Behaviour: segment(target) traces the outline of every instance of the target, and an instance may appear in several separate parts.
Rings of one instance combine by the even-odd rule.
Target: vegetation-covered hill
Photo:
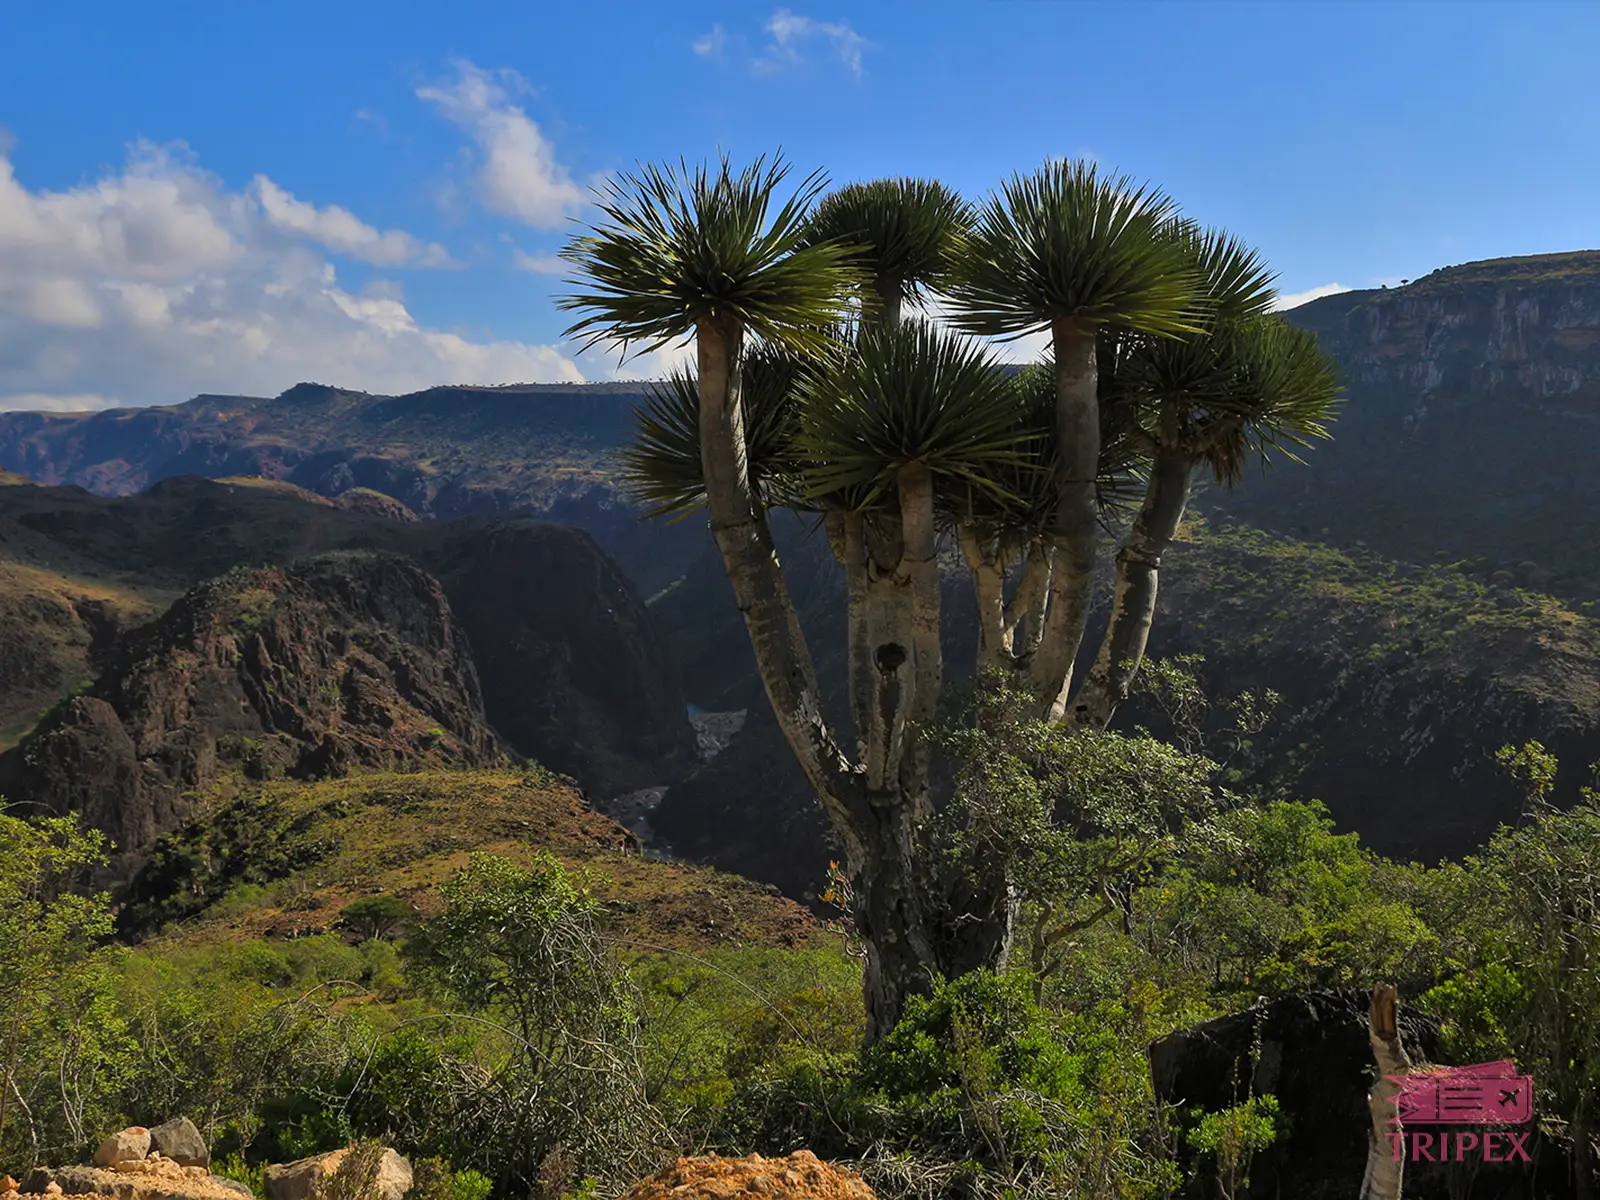
[[[1600,456],[1600,250],[1495,260],[1442,269],[1403,287],[1350,292],[1322,298],[1292,311],[1288,319],[1311,329],[1339,363],[1348,394],[1332,440],[1309,452],[1310,471],[1287,467],[1254,475],[1237,495],[1209,494],[1205,502],[1253,524],[1346,547],[1369,546],[1388,557],[1421,563],[1465,561],[1480,580],[1516,581],[1579,602],[1600,598],[1600,501],[1587,483]]]
[[[339,914],[350,902],[375,894],[400,898],[424,918],[439,911],[438,886],[465,865],[471,853],[490,853],[526,863],[534,853],[549,853],[571,868],[611,914],[618,936],[642,951],[707,949],[740,945],[815,947],[838,944],[806,909],[756,884],[706,868],[645,856],[622,826],[594,812],[572,786],[536,767],[526,770],[431,771],[411,773],[374,773],[317,783],[271,782],[252,787],[209,818],[165,836],[129,890],[121,921],[124,936],[190,946],[262,938],[294,938],[329,932],[355,936],[360,930]]]
[[[353,770],[432,765],[488,766],[504,759],[503,744],[487,722],[471,650],[439,583],[407,558],[371,553],[325,555],[282,568],[238,569],[191,590],[157,619],[121,637],[106,668],[89,692],[56,706],[24,742],[0,760],[0,793],[57,812],[76,812],[111,837],[125,864],[142,857],[156,838],[213,807],[242,778],[320,778]]]
[[[1151,650],[1157,656],[1201,655],[1197,673],[1215,703],[1244,691],[1281,693],[1282,703],[1236,767],[1253,783],[1324,801],[1339,824],[1387,854],[1428,859],[1469,852],[1519,812],[1521,799],[1493,762],[1499,746],[1538,738],[1563,761],[1556,794],[1568,802],[1589,779],[1587,765],[1600,757],[1600,622],[1588,611],[1505,583],[1483,582],[1462,564],[1420,568],[1366,552],[1341,550],[1249,529],[1195,520],[1165,557]],[[750,707],[746,730],[725,753],[669,792],[651,823],[680,852],[781,885],[794,896],[820,891],[830,856],[820,813],[763,702],[738,614],[707,620],[726,584],[710,557],[651,605],[685,663],[690,700],[707,707]],[[782,545],[826,690],[842,701],[843,661],[828,635],[842,619],[843,590],[818,540],[797,530]],[[951,672],[969,672],[975,651],[972,591],[963,569],[951,562],[945,576],[946,660]],[[1144,700],[1118,716],[1121,727],[1142,721],[1168,733],[1172,725],[1163,710]]]
[[[673,578],[670,568],[655,568],[665,549],[701,533],[691,527],[643,534],[614,487],[614,450],[627,435],[633,410],[646,385],[632,384],[539,385],[499,388],[442,387],[395,398],[303,383],[274,398],[203,396],[172,406],[81,414],[0,413],[0,467],[50,485],[75,485],[103,495],[130,495],[177,476],[259,477],[362,506],[361,494],[379,493],[421,516],[447,518],[490,512],[522,511],[586,528],[613,554],[629,562],[630,577],[649,590]]]

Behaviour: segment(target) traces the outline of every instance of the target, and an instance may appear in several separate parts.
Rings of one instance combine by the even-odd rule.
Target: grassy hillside
[[[537,852],[549,852],[573,870],[610,913],[617,937],[639,949],[699,950],[729,946],[818,947],[837,944],[807,910],[759,885],[705,868],[644,856],[623,827],[593,811],[571,784],[537,771],[435,772],[363,775],[313,784],[284,782],[262,785],[200,823],[165,838],[129,891],[122,919],[124,933],[160,945],[196,946],[263,938],[293,938],[340,929],[340,910],[352,901],[375,893],[401,897],[425,917],[438,910],[437,888],[479,851],[526,863]]]

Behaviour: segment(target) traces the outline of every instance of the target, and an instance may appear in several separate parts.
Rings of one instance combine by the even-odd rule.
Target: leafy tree
[[[1600,791],[1586,787],[1573,810],[1561,813],[1544,801],[1558,764],[1537,741],[1518,748],[1504,747],[1499,761],[1529,795],[1529,811],[1522,826],[1502,829],[1454,882],[1465,893],[1460,938],[1467,943],[1465,970],[1422,997],[1420,1004],[1445,1018],[1445,1036],[1460,1053],[1491,1058],[1511,1056],[1538,1081],[1541,1108],[1565,1121],[1576,1195],[1585,1200],[1597,1194],[1593,1143],[1600,1120]]]
[[[353,927],[366,940],[382,940],[399,925],[415,918],[416,912],[411,904],[396,896],[378,894],[359,898],[345,906],[340,913],[341,921]]]
[[[1011,180],[975,210],[934,181],[887,180],[851,185],[825,198],[815,174],[782,197],[787,166],[762,160],[740,171],[724,159],[714,167],[641,168],[600,192],[600,221],[562,252],[591,287],[561,299],[584,339],[650,347],[692,337],[699,370],[666,383],[643,409],[627,468],[636,490],[657,513],[705,508],[777,720],[843,846],[856,925],[865,946],[869,1039],[888,1032],[908,997],[943,977],[1005,962],[1018,912],[1007,854],[955,871],[937,844],[930,733],[944,686],[938,558],[943,544],[961,545],[978,595],[984,663],[1023,691],[1035,717],[1061,722],[1076,681],[1102,511],[1123,496],[1160,444],[1161,390],[1131,365],[1166,341],[1195,338],[1219,364],[1183,400],[1185,461],[1233,461],[1245,447],[1312,433],[1334,390],[1314,348],[1262,314],[1272,295],[1257,259],[1224,235],[1197,235],[1165,195],[1082,163],[1057,163]],[[846,579],[848,681],[854,754],[825,717],[816,674],[767,525],[773,507],[817,514]],[[1020,376],[1004,371],[986,349],[902,313],[932,290],[951,298],[956,324],[968,333],[1005,338],[1048,332],[1052,356]],[[1144,638],[1129,632],[1112,658],[1136,669]],[[1142,546],[1160,539],[1155,518],[1145,521]],[[1153,575],[1134,590],[1153,599]]]
[[[112,952],[103,945],[113,927],[107,895],[74,891],[89,869],[104,862],[104,839],[100,833],[81,829],[75,818],[20,819],[0,813],[0,1134],[0,1174],[8,1164],[16,1175],[48,1155],[78,1153],[98,1131],[106,1074],[114,1074],[127,1048],[112,1000],[109,973]]]
[[[1376,977],[1425,982],[1439,958],[1438,936],[1412,902],[1413,876],[1361,848],[1356,834],[1335,835],[1332,821],[1321,804],[1280,801],[1262,807],[1242,806],[1219,814],[1194,830],[1171,857],[1167,870],[1140,894],[1139,934],[1153,953],[1161,946],[1207,976],[1220,991],[1250,997],[1312,987],[1359,986]]]
[[[1197,1123],[1186,1132],[1185,1138],[1189,1145],[1213,1161],[1220,1200],[1236,1200],[1249,1185],[1249,1168],[1255,1155],[1272,1144],[1278,1133],[1278,1100],[1271,1094],[1251,1097],[1238,1104],[1217,1112],[1193,1111]]]
[[[1002,684],[976,690],[970,719],[945,723],[938,731],[938,746],[955,766],[954,802],[942,816],[952,827],[945,839],[953,856],[969,872],[995,860],[1007,862],[1010,882],[1025,918],[1025,945],[1038,999],[1046,981],[1063,966],[1067,942],[1107,918],[1120,915],[1125,928],[1132,921],[1134,892],[1192,836],[1196,827],[1231,801],[1214,783],[1216,764],[1140,733],[1128,735],[1082,729],[1034,715],[1030,695]]]

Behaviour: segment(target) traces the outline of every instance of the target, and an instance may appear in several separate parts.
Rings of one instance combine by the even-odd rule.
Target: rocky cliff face
[[[1600,414],[1600,255],[1599,251],[1495,261],[1443,269],[1402,288],[1347,293],[1323,298],[1294,311],[1290,319],[1314,330],[1339,360],[1347,384],[1354,392],[1371,388],[1408,394],[1425,415],[1431,405],[1447,406],[1473,399],[1535,405],[1554,413]]]
[[[583,531],[525,518],[511,517],[416,525],[407,537],[413,554],[438,575],[474,645],[489,720],[509,743],[547,767],[575,777],[600,799],[674,780],[695,761],[695,741],[675,666],[645,608],[618,565]]]
[[[1341,366],[1348,396],[1331,441],[1308,454],[1309,470],[1289,463],[1254,476],[1234,496],[1208,491],[1201,503],[1263,526],[1348,546],[1362,542],[1391,556],[1416,562],[1467,560],[1483,580],[1500,573],[1580,602],[1600,599],[1600,557],[1588,549],[1600,543],[1600,495],[1587,482],[1600,451],[1600,251],[1491,261],[1444,269],[1405,287],[1346,293],[1317,300],[1286,315],[1314,332]]]
[[[285,568],[237,570],[185,594],[163,616],[127,637],[92,690],[59,706],[27,741],[0,761],[5,794],[61,812],[76,811],[111,837],[126,862],[196,813],[228,777],[316,779],[354,770],[493,765],[504,758],[501,743],[486,721],[470,648],[439,583],[409,561],[384,554],[335,554]]]
[[[0,751],[21,737],[42,710],[100,672],[128,626],[159,612],[184,590],[238,564],[279,566],[329,550],[383,551],[404,556],[442,593],[471,646],[487,721],[517,752],[572,776],[601,800],[636,788],[673,782],[695,762],[695,742],[675,669],[639,597],[611,560],[582,532],[523,517],[401,523],[316,497],[289,485],[215,482],[189,477],[165,481],[137,496],[107,500],[76,488],[17,487],[0,490],[0,613],[16,620],[0,631],[0,661],[17,667],[0,675],[0,713],[15,717],[0,729]],[[297,610],[313,635],[344,618],[336,611]],[[71,770],[92,779],[99,769],[79,754]],[[116,741],[111,724],[100,722],[106,737]]]

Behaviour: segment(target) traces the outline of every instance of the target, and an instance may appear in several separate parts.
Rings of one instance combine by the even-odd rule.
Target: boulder
[[[264,1172],[263,1181],[266,1200],[311,1200],[318,1183],[334,1174],[344,1162],[350,1150],[343,1149],[285,1164],[269,1165]],[[381,1200],[401,1200],[412,1187],[413,1177],[409,1162],[391,1148],[384,1148],[379,1165],[377,1185]]]
[[[209,1148],[199,1130],[187,1116],[180,1116],[150,1129],[150,1149],[183,1166],[208,1167],[210,1162]]]
[[[629,1189],[622,1200],[727,1200],[754,1195],[782,1200],[875,1200],[875,1194],[856,1173],[820,1161],[809,1150],[801,1150],[781,1158],[766,1159],[759,1155],[736,1158],[709,1156],[684,1158]]]
[[[155,1155],[142,1160],[126,1160],[109,1169],[81,1166],[35,1168],[23,1185],[23,1194],[113,1197],[117,1200],[243,1200],[233,1182],[211,1176],[205,1167],[182,1167],[174,1161]]]
[[[149,1153],[151,1146],[151,1134],[147,1128],[136,1126],[123,1129],[110,1135],[103,1140],[92,1158],[92,1164],[96,1167],[108,1168],[122,1162],[143,1160]]]

